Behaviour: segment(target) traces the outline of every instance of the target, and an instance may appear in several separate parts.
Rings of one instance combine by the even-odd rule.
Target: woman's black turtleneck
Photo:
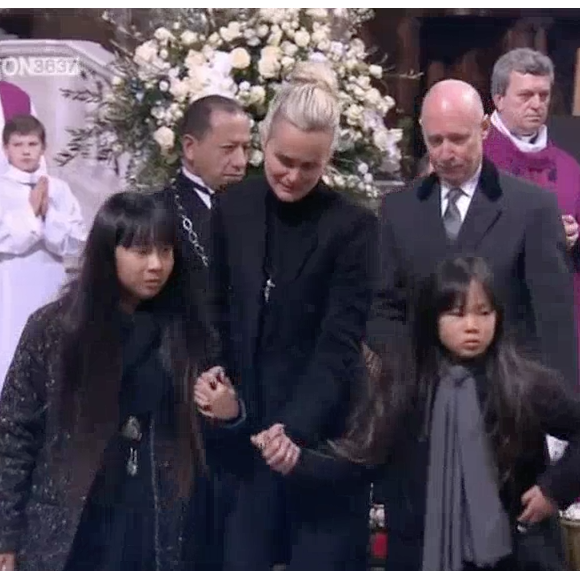
[[[323,201],[323,193],[317,187],[300,200],[293,202],[285,202],[280,200],[270,188],[268,191],[266,205],[266,237],[265,270],[267,277],[271,277],[278,288],[278,281],[283,282],[285,278],[285,268],[289,260],[293,262],[297,259],[296,253],[303,247],[302,241],[314,235],[316,231],[318,223],[317,217],[319,216]]]

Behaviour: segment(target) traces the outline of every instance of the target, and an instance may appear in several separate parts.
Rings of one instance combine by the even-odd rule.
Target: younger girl
[[[0,404],[0,564],[4,569],[41,570],[156,570],[195,569],[211,566],[210,489],[204,476],[204,452],[192,386],[200,365],[207,365],[209,339],[196,290],[183,263],[175,237],[176,228],[168,211],[151,196],[125,193],[111,196],[97,214],[88,239],[80,276],[59,300],[37,311],[28,320],[7,377]],[[213,390],[207,405],[214,418],[235,419],[238,414],[238,403],[230,388],[220,384]]]
[[[386,511],[389,530],[388,569],[412,570],[511,569],[553,569],[561,566],[557,519],[558,508],[564,509],[580,495],[580,401],[568,393],[559,376],[517,352],[506,333],[501,303],[493,290],[491,273],[481,258],[460,258],[445,260],[419,291],[411,334],[410,357],[384,357],[381,389],[354,414],[350,432],[344,440],[331,444],[335,456],[304,450],[290,476],[312,484],[312,479],[364,477],[369,469],[338,457],[388,465]],[[253,438],[268,463],[276,470],[286,472],[289,468],[276,455],[277,446],[286,438],[281,427]],[[570,442],[565,454],[556,464],[550,466],[545,445],[546,433]]]

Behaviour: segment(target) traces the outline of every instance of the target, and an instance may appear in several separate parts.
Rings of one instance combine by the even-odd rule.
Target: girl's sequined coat
[[[24,331],[5,383],[0,402],[0,553],[15,553],[17,570],[61,570],[65,568],[91,486],[100,467],[100,458],[107,441],[114,433],[95,434],[94,440],[83,442],[82,452],[74,451],[71,439],[60,427],[55,409],[59,390],[59,353],[63,336],[60,324],[58,303],[53,303],[32,315]],[[204,476],[197,475],[191,503],[178,499],[176,466],[172,462],[174,442],[159,433],[153,446],[155,472],[157,568],[161,570],[197,569],[210,567],[212,555],[209,522],[213,521],[211,487]]]

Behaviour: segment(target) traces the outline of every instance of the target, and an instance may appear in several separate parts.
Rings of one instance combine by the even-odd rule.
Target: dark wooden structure
[[[422,98],[429,87],[439,80],[452,77],[464,80],[474,85],[480,91],[488,113],[492,108],[490,89],[491,74],[494,63],[501,54],[516,47],[530,47],[548,54],[555,62],[556,74],[552,109],[554,114],[571,115],[574,97],[577,51],[580,46],[580,9],[377,9],[375,18],[366,25],[365,41],[378,47],[378,54],[387,54],[392,71],[401,74],[422,72],[419,78],[391,78],[389,88],[397,103],[397,114],[416,128],[411,134],[410,153],[416,157],[422,154],[423,146],[416,122]]]

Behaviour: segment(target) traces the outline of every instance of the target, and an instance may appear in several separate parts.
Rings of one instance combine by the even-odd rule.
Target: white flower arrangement
[[[100,159],[118,159],[122,153],[129,154],[128,181],[134,185],[148,187],[166,183],[172,175],[179,158],[178,125],[187,106],[195,100],[209,94],[223,94],[239,99],[253,120],[253,141],[249,161],[252,168],[259,170],[262,163],[258,128],[277,89],[300,60],[324,60],[331,65],[339,80],[339,96],[342,107],[341,132],[338,146],[330,167],[323,178],[328,185],[367,197],[378,197],[375,175],[386,166],[393,172],[398,171],[401,155],[398,145],[403,130],[386,128],[383,119],[394,105],[393,99],[384,92],[383,66],[369,62],[369,51],[357,34],[359,25],[373,15],[369,9],[221,9],[196,9],[196,18],[203,24],[191,30],[186,18],[179,17],[171,25],[159,27],[133,50],[119,56],[115,65],[119,73],[96,107],[86,128],[75,132],[66,152],[61,153],[61,164],[80,154],[86,154],[87,143],[97,141]]]

